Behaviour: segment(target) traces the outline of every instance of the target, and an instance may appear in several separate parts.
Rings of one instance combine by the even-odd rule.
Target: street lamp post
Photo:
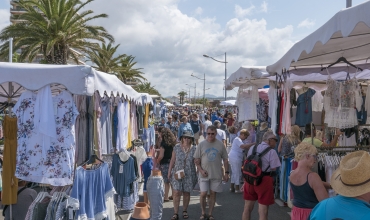
[[[226,82],[227,72],[227,68],[226,63],[227,65],[226,55],[226,51],[225,53],[225,61],[221,61],[214,58],[205,54],[203,56],[207,58],[211,58],[213,60],[217,62],[224,63],[225,65],[225,80],[224,84],[225,88],[225,101],[227,97],[226,86]]]
[[[194,87],[188,84],[185,85],[189,86],[189,99],[190,97],[190,87],[194,88],[194,103],[195,105],[196,93],[196,82]]]
[[[204,78],[203,79],[198,77],[194,75],[193,74],[193,73],[190,75],[200,80],[203,80],[204,81],[203,86],[203,110],[205,106],[205,82],[206,78],[205,77],[205,72],[204,74]]]

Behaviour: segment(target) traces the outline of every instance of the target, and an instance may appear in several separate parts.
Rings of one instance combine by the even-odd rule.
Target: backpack
[[[261,158],[273,148],[269,147],[265,149],[265,150],[260,153],[256,153],[258,145],[255,145],[254,147],[251,155],[247,157],[242,167],[242,173],[245,180],[245,181],[251,185],[258,186],[261,182],[265,172],[271,167],[269,165],[266,170],[262,172],[262,162]]]

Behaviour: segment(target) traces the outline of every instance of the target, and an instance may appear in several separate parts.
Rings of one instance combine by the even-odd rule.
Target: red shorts
[[[256,186],[251,185],[245,182],[244,185],[244,200],[254,201],[258,200],[258,203],[264,205],[272,205],[275,203],[274,198],[273,184],[274,180],[273,177],[268,176],[264,176],[260,185]]]

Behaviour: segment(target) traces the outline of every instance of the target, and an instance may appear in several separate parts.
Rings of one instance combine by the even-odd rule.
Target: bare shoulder
[[[310,172],[308,176],[308,181],[311,186],[312,186],[318,183],[321,183],[322,181],[320,177],[317,173],[314,172]]]

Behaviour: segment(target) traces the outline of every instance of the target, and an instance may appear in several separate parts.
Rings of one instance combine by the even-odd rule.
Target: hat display
[[[133,220],[133,219],[138,220],[145,220],[150,219],[149,207],[148,207],[147,203],[141,202],[139,202],[135,204],[134,210],[132,215],[131,218]]]
[[[194,136],[191,132],[186,130],[187,131],[183,131],[183,133],[181,137],[182,138],[183,137],[187,137],[194,138]]]
[[[333,174],[331,178],[331,185],[335,192],[343,196],[354,197],[362,195],[366,193],[370,192],[370,156],[368,152],[364,151],[357,151],[344,156],[340,163],[339,167]]]

